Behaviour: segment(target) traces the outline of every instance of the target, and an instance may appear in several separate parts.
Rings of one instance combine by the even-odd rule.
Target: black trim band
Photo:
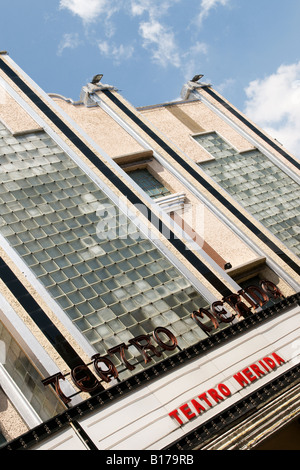
[[[94,164],[128,199],[133,204],[143,204],[139,197],[102,161],[97,156],[41,99],[1,58],[0,60],[0,68],[31,100],[73,144],[81,152],[88,158],[90,162]],[[190,263],[197,269],[199,273],[207,279],[210,284],[214,286],[222,296],[226,296],[232,293],[228,287],[192,252],[186,248],[185,244],[174,235],[154,213],[148,207],[148,219],[162,234],[166,233],[170,234],[169,241],[186,259]]]
[[[300,169],[300,163],[297,161],[290,155],[286,152],[270,139],[262,132],[258,128],[252,124],[242,115],[219,96],[209,87],[203,87],[202,89],[212,97],[225,108],[229,111],[244,124],[252,131],[262,139],[275,150],[278,152],[298,169]]]
[[[236,217],[256,236],[265,244],[291,268],[300,276],[300,266],[295,262],[262,232],[245,216],[235,207],[220,193],[212,186],[195,170],[167,144],[157,135],[139,118],[131,111],[112,93],[108,90],[104,90],[103,93],[122,111],[165,151],[178,163],[198,182],[214,197],[221,203]]]

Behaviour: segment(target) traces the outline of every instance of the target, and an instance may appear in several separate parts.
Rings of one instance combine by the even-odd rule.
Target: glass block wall
[[[216,133],[214,132],[196,136],[195,140],[205,148],[215,160],[198,164],[210,176],[281,241],[298,256],[300,255],[300,188],[298,184],[258,150],[240,153],[236,150]]]
[[[39,416],[43,422],[64,411],[64,407],[58,400],[52,389],[48,387],[44,387],[41,381],[43,378],[40,374],[34,367],[28,358],[3,324],[0,321],[0,340],[4,342],[5,346],[5,353],[6,359],[4,367],[16,385]]]
[[[172,193],[160,182],[146,169],[135,170],[130,172],[129,175],[152,199],[156,199],[165,196],[169,195]]]
[[[175,335],[181,348],[194,344],[203,338],[203,332],[190,317],[193,310],[208,305],[205,300],[160,251],[147,239],[143,238],[126,217],[122,217],[114,205],[69,156],[65,154],[46,133],[41,132],[15,137],[11,135],[4,125],[0,123],[0,232],[17,252],[23,260],[97,352],[105,354],[107,350],[139,335],[151,333],[158,326],[168,327]],[[128,350],[128,359],[134,364],[142,358],[132,345]],[[112,235],[105,232],[111,231],[115,224],[116,231]],[[109,218],[112,211],[117,217]]]

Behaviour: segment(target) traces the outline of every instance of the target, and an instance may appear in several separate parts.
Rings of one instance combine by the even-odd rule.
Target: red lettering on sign
[[[250,367],[257,376],[259,377],[266,374],[264,373],[266,372],[264,372],[255,364],[251,365]]]
[[[231,391],[230,390],[227,386],[223,384],[219,384],[218,386],[218,390],[226,397],[227,397],[231,395]]]
[[[208,399],[206,395],[206,393],[204,393],[200,395],[199,394],[198,398],[201,399],[206,402],[209,407],[212,407],[213,406]]]
[[[174,410],[168,414],[170,415],[168,416],[175,418],[180,425],[184,424],[183,423],[183,422],[180,417],[178,411],[179,410]]]
[[[179,408],[188,420],[190,420],[195,417],[196,417],[195,413],[192,412],[192,411],[186,403]]]
[[[256,378],[249,369],[250,368],[247,368],[242,371],[246,377],[251,381],[249,382],[255,382],[253,381],[257,380],[257,376]]]
[[[268,373],[269,371],[269,370],[265,363],[261,360],[260,359],[259,363]]]
[[[199,415],[202,411],[206,411],[204,407],[195,399],[192,399],[191,402],[192,404],[196,410]]]
[[[223,400],[223,397],[219,395],[217,391],[215,389],[211,389],[206,392],[216,401],[217,404],[218,402]]]
[[[240,372],[236,374],[232,377],[243,387],[249,384],[248,383],[248,382],[244,376],[240,373]]]
[[[272,369],[275,369],[276,367],[276,365],[274,361],[270,358],[269,357],[265,357],[264,359],[263,357],[263,361]]]
[[[285,360],[283,359],[275,353],[272,354],[272,355],[278,364],[279,365],[284,364],[285,362]]]

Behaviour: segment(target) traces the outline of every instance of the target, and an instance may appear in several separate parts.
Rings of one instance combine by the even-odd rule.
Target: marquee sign
[[[231,390],[227,385],[220,383],[214,388],[212,388],[183,404],[169,413],[170,417],[176,420],[179,425],[182,426],[197,416],[223,401],[227,398],[231,396]],[[242,388],[259,379],[279,366],[285,363],[285,360],[276,353],[272,353],[269,357],[264,357],[264,358],[233,375],[234,381]],[[183,420],[185,417],[185,423]]]
[[[45,386],[52,384],[57,394],[65,404],[69,403],[72,399],[64,394],[60,386],[60,380],[65,380],[68,375],[70,375],[75,386],[82,392],[93,393],[101,389],[101,382],[108,383],[115,379],[119,379],[119,372],[113,362],[112,357],[117,354],[126,370],[133,371],[136,367],[130,363],[126,357],[126,352],[130,346],[135,347],[140,353],[145,364],[147,364],[152,361],[152,356],[160,357],[164,351],[172,351],[177,348],[178,342],[174,334],[166,328],[162,327],[158,327],[153,331],[152,335],[141,335],[129,340],[128,344],[123,343],[108,350],[106,356],[102,356],[98,354],[93,355],[89,364],[80,365],[72,369],[69,373],[64,375],[60,372],[42,381]],[[285,298],[276,285],[269,281],[264,280],[260,282],[260,287],[256,286],[250,286],[226,297],[219,301],[214,302],[209,309],[200,308],[198,311],[194,311],[191,316],[196,323],[205,333],[209,335],[219,329],[222,323],[231,323],[236,319],[240,319],[248,317],[254,314],[257,309],[263,307],[271,298],[276,300]],[[224,396],[228,393],[224,387],[220,387],[219,392]],[[231,315],[225,308],[226,304],[230,306],[233,312]],[[203,322],[205,316],[210,320],[209,324]],[[94,372],[93,374],[89,366],[93,366]]]

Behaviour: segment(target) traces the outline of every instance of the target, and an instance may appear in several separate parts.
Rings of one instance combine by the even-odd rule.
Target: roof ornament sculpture
[[[201,74],[198,74],[194,76],[191,80],[193,82],[197,82],[205,75]]]
[[[94,76],[91,82],[92,84],[96,85],[100,82],[103,77],[103,74],[98,74]]]

